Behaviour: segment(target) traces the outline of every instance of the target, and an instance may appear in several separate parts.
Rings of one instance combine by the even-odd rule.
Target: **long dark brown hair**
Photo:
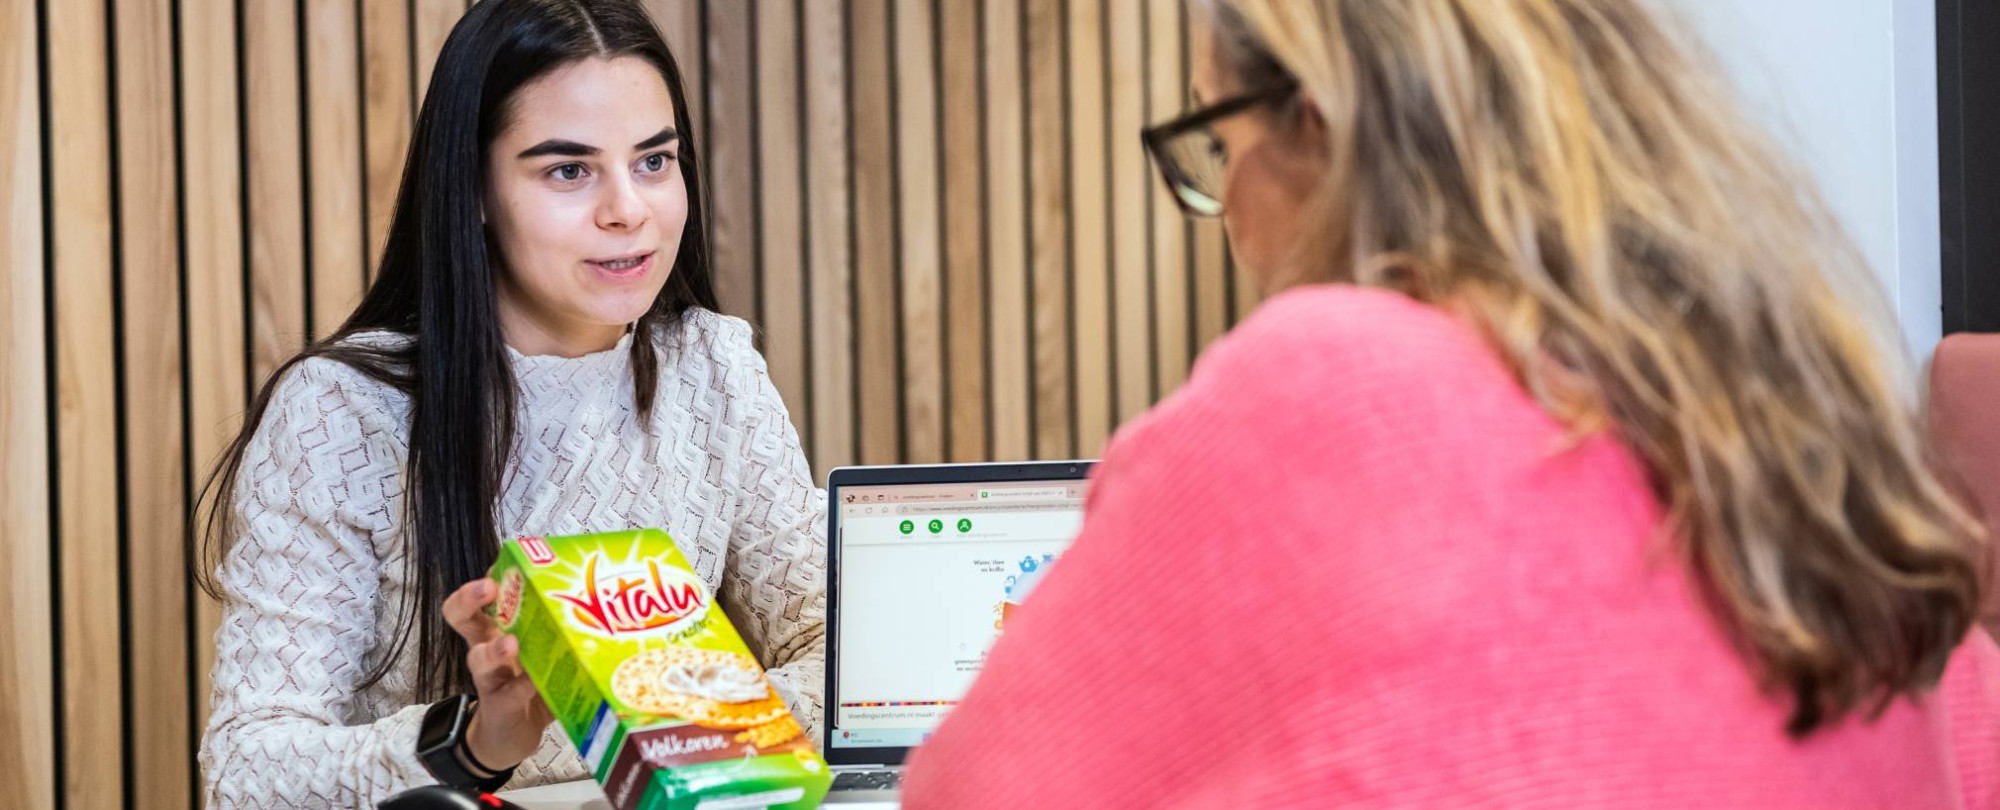
[[[658,373],[654,336],[668,333],[691,308],[717,309],[706,245],[707,224],[694,130],[678,64],[647,14],[633,0],[481,0],[457,23],[443,47],[414,129],[378,273],[361,304],[339,329],[281,365],[259,389],[241,430],[207,477],[193,517],[201,528],[193,576],[211,596],[221,596],[213,574],[244,529],[237,508],[239,478],[247,446],[258,429],[277,384],[294,365],[314,356],[339,361],[408,395],[411,401],[404,533],[407,581],[396,635],[363,684],[374,684],[389,672],[414,636],[418,692],[427,701],[472,689],[463,640],[443,622],[438,606],[459,585],[483,576],[497,555],[496,499],[515,433],[516,387],[499,324],[492,247],[481,219],[486,151],[507,122],[510,100],[522,86],[560,67],[589,58],[636,56],[656,66],[671,93],[679,135],[678,160],[688,195],[688,219],[667,284],[636,325],[631,345],[637,408],[644,414],[654,406]],[[413,339],[391,349],[349,339],[371,330],[401,333]]]

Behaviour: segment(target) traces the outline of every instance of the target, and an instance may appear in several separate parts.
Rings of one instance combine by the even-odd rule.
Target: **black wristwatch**
[[[478,701],[470,696],[461,695],[431,705],[425,714],[420,728],[417,746],[418,757],[430,774],[446,787],[491,792],[499,789],[512,777],[515,767],[495,771],[477,762],[466,745],[466,731]]]

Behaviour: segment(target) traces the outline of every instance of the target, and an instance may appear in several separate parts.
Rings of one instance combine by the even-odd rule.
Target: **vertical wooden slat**
[[[0,655],[0,806],[26,808],[54,807],[57,790],[55,770],[54,650],[51,617],[48,421],[45,353],[43,201],[40,83],[35,3],[12,2],[0,7],[0,195],[0,260],[6,263],[6,277],[0,286],[0,426],[0,549],[8,562],[0,576],[1,598]]]
[[[802,125],[798,21],[794,2],[770,2],[757,5],[757,139],[760,262],[762,327],[765,338],[764,353],[775,384],[785,399],[792,418],[808,448],[812,447],[805,303],[804,194],[802,179]]]
[[[182,528],[184,515],[178,212],[171,25],[166,4],[141,0],[116,0],[119,195],[122,272],[124,377],[128,406],[122,416],[126,433],[129,569],[126,615],[134,621],[127,677],[132,701],[133,795],[137,804],[166,807],[189,794],[188,640],[181,631],[187,621]]]
[[[346,319],[360,299],[367,274],[362,193],[364,177],[361,136],[360,67],[357,54],[358,27],[353,0],[305,0],[306,67],[310,186],[310,241],[312,298],[311,329],[315,336],[330,334]]]
[[[888,0],[856,0],[851,4],[854,133],[855,245],[857,355],[861,462],[867,464],[888,464],[901,461],[901,403],[897,348],[896,258],[894,153],[891,149],[893,100],[888,93],[891,65]]]
[[[1110,85],[1109,126],[1110,198],[1113,276],[1113,313],[1115,336],[1115,413],[1119,423],[1131,419],[1151,403],[1153,376],[1151,315],[1149,209],[1152,191],[1147,185],[1143,152],[1137,148],[1137,134],[1144,125],[1147,87],[1145,80],[1145,18],[1142,0],[1109,0],[1107,20]]]
[[[1227,328],[1230,322],[1226,236],[1220,219],[1202,219],[1192,225],[1194,248],[1195,284],[1194,296],[1195,304],[1194,336],[1198,353],[1214,342]]]
[[[415,100],[419,107],[430,83],[437,57],[455,24],[463,14],[466,7],[462,0],[412,0],[414,17],[412,21],[414,67],[416,71]]]
[[[1261,296],[1253,271],[1235,262],[1232,257],[1228,264],[1228,270],[1231,280],[1234,307],[1232,325],[1246,319],[1261,302]]]
[[[72,2],[47,5],[50,138],[56,345],[59,514],[57,532],[63,735],[66,763],[62,786],[71,810],[110,810],[124,805],[123,779],[103,777],[121,772],[125,752],[115,743],[123,735],[121,620],[116,583],[121,564],[119,541],[115,330],[113,280],[111,168],[106,7],[101,3]]]
[[[706,62],[703,52],[703,29],[705,0],[643,0],[642,5],[648,10],[666,40],[682,74],[683,87],[687,95],[698,147],[704,150],[712,148],[709,142],[710,134],[705,124],[708,113],[704,97]],[[739,0],[724,0],[731,3]]]
[[[941,81],[946,282],[946,345],[949,415],[949,459],[958,462],[984,461],[991,457],[988,442],[987,374],[987,307],[984,246],[982,120],[986,111],[980,96],[979,29],[981,2],[941,3],[938,20],[940,50],[944,56]]]
[[[371,278],[382,252],[404,166],[404,161],[413,125],[413,111],[409,39],[411,22],[405,0],[362,0],[361,38],[364,86],[367,245],[366,266]]]
[[[1148,343],[1155,349],[1156,396],[1163,397],[1181,385],[1187,375],[1191,358],[1190,255],[1187,221],[1150,165],[1135,134],[1122,141],[1141,164],[1142,181],[1151,189],[1153,256],[1153,334]],[[1181,113],[1187,92],[1183,76],[1181,34],[1185,4],[1153,4],[1148,7],[1148,122],[1165,120]]]
[[[1106,152],[1106,87],[1103,0],[1069,0],[1070,165],[1073,194],[1073,261],[1077,452],[1088,457],[1100,454],[1112,425],[1112,396],[1110,276],[1108,168]]]
[[[1033,321],[1035,414],[1034,427],[1035,455],[1048,460],[1077,456],[1072,409],[1069,250],[1071,209],[1067,168],[1068,143],[1065,134],[1067,111],[1062,108],[1064,92],[1063,0],[1028,0],[1028,141],[1026,148],[1029,173]]]
[[[845,106],[847,63],[845,20],[839,4],[806,1],[803,8],[806,118],[809,138],[806,144],[809,312],[813,403],[813,462],[822,471],[853,462],[854,389],[852,349],[850,226],[848,151],[848,111]]]
[[[304,205],[301,170],[296,22],[293,4],[269,2],[243,5],[245,82],[249,202],[253,383],[260,385],[278,366],[301,347],[305,338]]]
[[[710,9],[709,42],[709,117],[718,135],[704,146],[713,232],[712,267],[723,312],[755,321],[757,317],[757,267],[754,170],[755,150],[752,103],[751,6],[743,2],[718,3]]]
[[[903,355],[904,459],[916,463],[935,463],[945,458],[943,292],[942,218],[939,209],[937,67],[938,55],[932,2],[928,0],[896,0],[893,11],[896,67],[891,76],[896,98],[901,306]]]
[[[991,391],[992,457],[997,460],[1030,459],[1030,396],[1028,287],[1029,283],[1023,81],[1022,26],[1023,0],[986,0],[984,34],[985,55],[986,137],[988,253],[991,324]]]
[[[188,366],[190,457],[198,476],[205,476],[239,426],[245,404],[242,263],[236,39],[232,0],[180,0],[183,201],[186,206],[185,241],[189,331]],[[194,688],[197,727],[204,726],[209,708],[209,679],[216,653],[212,641],[220,617],[215,601],[199,597],[192,644],[197,660],[197,683]]]

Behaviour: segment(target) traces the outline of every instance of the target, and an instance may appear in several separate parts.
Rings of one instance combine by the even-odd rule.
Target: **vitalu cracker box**
[[[492,613],[502,628],[519,639],[521,663],[617,810],[678,810],[697,807],[760,808],[813,808],[829,788],[830,772],[704,584],[665,531],[642,529],[580,536],[525,538],[507,542],[490,574],[501,586]]]

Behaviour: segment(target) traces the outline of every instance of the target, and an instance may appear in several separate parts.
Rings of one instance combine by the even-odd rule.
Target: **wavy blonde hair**
[[[1194,0],[1212,24],[1219,63],[1243,84],[1289,75],[1325,122],[1329,169],[1306,240],[1286,267],[1330,268],[1326,278],[1397,289],[1476,321],[1538,402],[1580,434],[1609,426],[1647,463],[1685,562],[1768,689],[1790,691],[1796,707],[1786,728],[1796,736],[1933,685],[1981,610],[1987,568],[1977,520],[1936,474],[1914,403],[1914,382],[1867,266],[1803,173],[1740,116],[1738,104],[1691,36],[1642,0]]]

